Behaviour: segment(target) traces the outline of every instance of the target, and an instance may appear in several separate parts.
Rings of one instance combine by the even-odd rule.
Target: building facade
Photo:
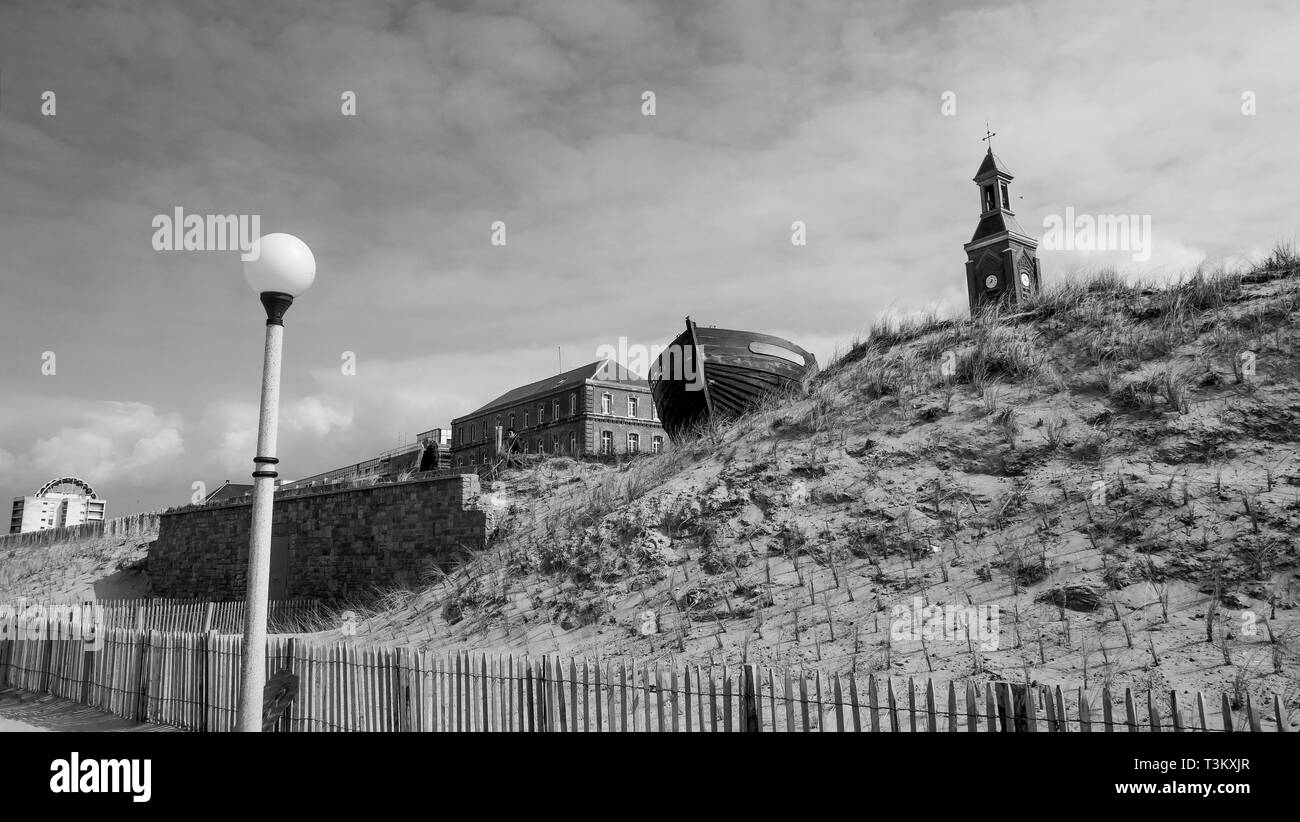
[[[608,358],[509,391],[480,408],[452,421],[451,457],[456,469],[491,464],[498,456],[498,449],[515,453],[579,457],[624,455],[662,450],[666,436],[657,415],[647,381]],[[501,442],[497,443],[496,428],[501,429]]]
[[[974,179],[980,191],[982,212],[972,239],[963,246],[967,254],[966,273],[970,309],[972,316],[991,304],[1018,305],[1040,289],[1040,266],[1036,254],[1037,242],[1021,228],[1011,208],[1009,185],[1013,176],[992,152],[990,147]]]
[[[99,498],[88,484],[76,477],[63,477],[50,481],[33,495],[13,498],[10,533],[26,533],[93,522],[101,522],[105,520],[106,501]]]

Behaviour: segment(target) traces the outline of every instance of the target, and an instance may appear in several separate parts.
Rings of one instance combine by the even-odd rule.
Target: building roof
[[[979,181],[987,175],[994,173],[1000,174],[1010,179],[1014,179],[1011,173],[997,156],[992,152],[990,146],[974,178],[975,181]]]
[[[648,382],[614,360],[602,359],[569,371],[524,385],[509,391],[477,409],[453,420],[453,426],[459,421],[495,410],[518,404],[537,396],[584,385],[588,381],[595,381],[624,384],[631,387],[649,390]]]
[[[997,210],[981,218],[969,243],[974,243],[978,241],[1004,232],[1008,232],[1025,237],[1029,237],[1013,215],[1007,211]]]
[[[234,484],[227,480],[222,486],[211,493],[204,500],[205,503],[237,499],[252,491],[254,486],[250,484]]]

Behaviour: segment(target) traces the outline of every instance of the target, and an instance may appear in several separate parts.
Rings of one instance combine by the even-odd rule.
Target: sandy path
[[[39,732],[52,731],[99,732],[170,731],[175,729],[164,726],[139,723],[109,714],[93,708],[56,697],[10,689],[0,690],[0,732]]]

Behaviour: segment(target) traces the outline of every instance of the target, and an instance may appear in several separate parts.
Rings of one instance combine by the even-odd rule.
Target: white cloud
[[[224,401],[210,405],[203,415],[200,426],[212,439],[206,457],[222,470],[237,473],[250,467],[252,458],[255,454],[258,425],[258,407],[251,403],[236,401]],[[312,395],[283,403],[280,412],[277,436],[277,453],[289,453],[351,428],[354,412],[348,404],[330,398]],[[332,446],[331,451],[342,450]]]
[[[290,403],[281,413],[280,427],[282,431],[293,433],[301,433],[318,438],[326,436],[336,429],[341,431],[347,429],[352,423],[352,410],[328,406],[320,397],[310,396]]]
[[[119,480],[138,485],[144,475],[167,468],[184,453],[181,416],[175,413],[159,413],[153,406],[131,402],[97,402],[74,413],[77,422],[63,425],[56,434],[36,440],[30,448],[27,459],[32,468],[51,477],[66,475],[81,476],[93,485]]]

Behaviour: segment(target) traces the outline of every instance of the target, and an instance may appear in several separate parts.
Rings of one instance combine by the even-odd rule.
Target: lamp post
[[[264,361],[258,435],[253,477],[254,481],[247,587],[246,622],[243,638],[237,730],[251,732],[262,731],[263,693],[266,681],[265,646],[266,642],[273,498],[277,473],[275,469],[283,325],[282,318],[294,299],[310,287],[315,277],[315,260],[308,246],[296,237],[281,233],[273,233],[260,238],[253,247],[253,258],[244,262],[245,278],[259,297],[267,313]]]

